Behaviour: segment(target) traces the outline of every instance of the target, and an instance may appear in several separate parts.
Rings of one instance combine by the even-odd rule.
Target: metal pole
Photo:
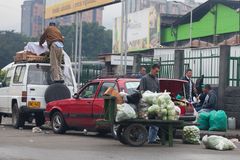
[[[77,76],[77,69],[78,71],[77,66],[77,62],[78,48],[78,35],[79,31],[78,33],[79,27],[79,16],[77,15],[79,15],[77,11],[75,14],[75,28],[76,26],[75,31],[75,49],[74,64],[74,69],[75,79]]]
[[[124,47],[124,11],[125,13],[124,6],[125,2],[126,1],[122,0],[122,11],[121,15],[122,13],[121,18],[121,58],[120,62],[121,60],[120,67],[120,74],[123,74],[123,61]]]
[[[44,31],[45,25],[45,21],[46,7],[46,0],[43,0],[43,12],[42,25],[42,34]]]
[[[128,12],[127,14],[128,10],[127,11],[128,7],[127,9],[128,5],[128,0],[125,0],[125,28],[124,26],[125,30],[125,37],[124,50],[125,54],[124,61],[125,62],[124,65],[124,73],[126,76],[127,72],[127,60],[128,46],[128,41],[127,43],[128,39],[127,37],[128,35]]]
[[[83,29],[82,20],[82,12],[80,12],[79,21],[80,28],[79,33],[79,49],[78,64],[78,84],[82,85],[79,83],[81,82],[80,79],[81,81],[80,77],[81,79],[82,67],[82,27]]]
[[[192,45],[192,29],[193,15],[193,9],[191,9],[190,16],[190,34],[189,32],[190,36],[190,48]]]

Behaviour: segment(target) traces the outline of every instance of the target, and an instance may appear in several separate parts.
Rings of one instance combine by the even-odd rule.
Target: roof
[[[217,4],[222,4],[231,8],[235,10],[239,8],[240,8],[240,3],[239,1],[227,0],[208,0],[208,1],[204,3],[198,7],[194,9],[193,10],[193,22],[199,21],[199,20],[211,10],[211,8]],[[173,23],[173,26],[182,25],[180,24],[185,24],[189,23],[191,14],[191,12],[188,13]]]

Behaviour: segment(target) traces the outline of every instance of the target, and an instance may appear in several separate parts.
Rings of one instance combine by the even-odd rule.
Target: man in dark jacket
[[[209,112],[213,110],[217,109],[217,97],[216,92],[211,88],[212,87],[208,84],[204,86],[204,90],[203,91],[206,95],[205,99],[203,103],[202,108],[199,112]]]
[[[191,77],[192,79],[192,71],[191,69],[187,69],[185,73],[185,76],[180,79],[185,80],[189,82],[185,84],[185,89],[186,99],[190,102],[194,101],[193,100],[193,97],[196,96],[194,89],[195,91],[195,85],[192,80]]]
[[[160,92],[160,85],[159,81],[157,77],[157,73],[158,74],[160,70],[160,66],[158,64],[154,64],[151,69],[151,72],[143,77],[140,82],[140,91],[143,92],[147,91],[156,92]],[[150,126],[149,130],[149,134],[148,141],[150,144],[159,143],[157,142],[156,141],[158,132],[159,128],[160,127],[154,126]]]

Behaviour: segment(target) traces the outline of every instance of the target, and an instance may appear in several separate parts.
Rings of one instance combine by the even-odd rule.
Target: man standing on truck
[[[63,44],[64,40],[62,35],[60,31],[56,26],[55,23],[53,23],[51,22],[41,37],[39,43],[40,46],[43,46],[43,43],[47,42],[48,47],[50,51],[50,55],[51,73],[51,77],[54,82],[63,82],[63,75],[61,67],[62,59],[62,54],[64,45]]]
[[[140,91],[145,92],[145,91],[158,92],[159,94],[160,90],[160,85],[159,81],[157,77],[157,73],[158,74],[160,70],[160,66],[157,64],[153,64],[151,68],[151,72],[143,77],[142,78],[140,82]],[[156,141],[158,136],[157,136],[159,128],[159,127],[152,125],[151,127],[150,125],[149,132],[148,143],[150,144],[159,143]]]

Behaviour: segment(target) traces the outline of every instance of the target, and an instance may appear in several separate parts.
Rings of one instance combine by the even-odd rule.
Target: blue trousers
[[[158,134],[159,127],[155,126],[152,125],[151,127],[150,125],[149,132],[148,142],[155,142],[157,138]]]

